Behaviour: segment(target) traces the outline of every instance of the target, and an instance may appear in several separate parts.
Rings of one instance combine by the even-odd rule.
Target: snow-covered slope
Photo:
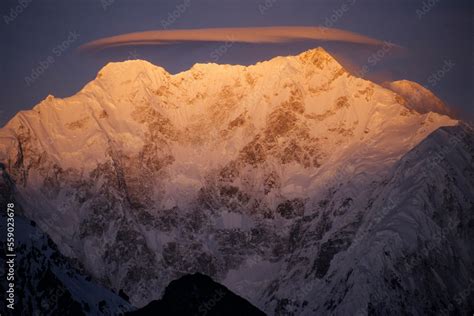
[[[268,313],[287,313],[291,310],[307,313],[325,308],[296,299],[293,290],[309,283],[315,285],[337,268],[332,260],[337,253],[348,251],[359,230],[372,222],[369,216],[376,199],[385,198],[378,190],[386,185],[401,158],[440,127],[459,125],[458,121],[433,112],[421,114],[407,108],[401,96],[371,82],[352,76],[321,47],[295,56],[279,57],[249,67],[198,63],[188,71],[174,75],[145,61],[131,61],[109,64],[101,70],[95,79],[74,96],[64,99],[49,97],[30,111],[18,113],[0,132],[0,158],[15,181],[27,217],[33,219],[57,244],[61,252],[80,261],[91,274],[113,290],[124,289],[135,305],[142,306],[159,297],[167,283],[184,274],[199,272],[209,275]],[[334,303],[341,310],[365,302],[342,298]],[[382,275],[375,269],[370,279],[381,283]],[[327,304],[319,296],[308,301]]]
[[[99,286],[81,267],[80,263],[65,257],[59,252],[55,244],[32,222],[20,215],[16,214],[14,218],[14,254],[13,279],[7,280],[6,275],[9,265],[5,264],[0,265],[0,273],[2,277],[0,284],[0,289],[4,294],[9,287],[8,283],[13,282],[15,289],[13,309],[7,308],[4,302],[0,305],[1,315],[114,315],[135,309],[132,305],[106,288]],[[7,175],[0,166],[0,205],[4,206],[10,203],[14,203],[17,212],[21,212],[21,205],[14,200],[14,187]],[[0,220],[0,228],[2,232],[7,232],[6,215],[3,211]],[[7,248],[2,237],[2,250]],[[2,253],[2,258],[10,261],[13,257],[5,257]]]
[[[432,92],[421,85],[415,82],[406,80],[398,80],[400,81],[388,82],[381,84],[387,88],[393,91],[403,97],[406,101],[406,106],[420,113],[434,112],[445,115],[450,115],[452,114],[449,108]]]
[[[474,310],[474,248],[474,133],[468,126],[440,128],[397,162],[389,176],[378,187],[367,193],[367,204],[349,209],[359,219],[325,235],[317,247],[310,248],[314,224],[302,221],[294,238],[298,243],[298,248],[292,255],[285,266],[287,278],[275,280],[276,298],[271,303],[279,310],[281,314],[328,315],[471,315]],[[298,264],[308,259],[311,264],[305,265]]]

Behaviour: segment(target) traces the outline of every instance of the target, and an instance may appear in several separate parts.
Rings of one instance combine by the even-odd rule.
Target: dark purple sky
[[[219,63],[250,64],[279,55],[295,54],[309,48],[323,46],[354,71],[370,64],[365,77],[377,81],[407,79],[419,82],[432,90],[446,102],[462,110],[461,118],[473,118],[474,87],[473,68],[474,0],[314,0],[310,1],[282,0],[233,1],[187,0],[168,1],[120,0],[2,0],[0,4],[1,67],[0,86],[0,126],[20,110],[29,109],[50,94],[60,97],[70,96],[95,77],[98,70],[108,62],[139,58],[161,65],[173,73],[185,70],[197,62],[214,62],[216,49],[224,47],[224,43],[207,42],[178,44],[165,46],[125,47],[110,49],[94,54],[79,54],[76,49],[80,45],[99,38],[137,31],[193,28],[271,26],[331,26],[401,45],[405,51],[390,50],[381,58],[373,59],[382,48],[362,45],[314,41],[272,44],[230,44],[223,54],[219,53]],[[37,76],[33,73],[35,68],[43,68],[43,73]],[[175,18],[169,18],[174,12]]]

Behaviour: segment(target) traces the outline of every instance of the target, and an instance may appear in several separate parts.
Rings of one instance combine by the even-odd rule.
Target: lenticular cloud
[[[216,28],[191,29],[171,30],[156,30],[123,34],[99,39],[85,44],[80,47],[80,51],[87,52],[100,50],[112,47],[123,46],[154,45],[172,44],[172,43],[205,41],[210,42],[225,42],[229,41],[245,43],[279,43],[300,40],[318,40],[354,43],[369,45],[383,45],[382,41],[359,34],[339,29],[322,27],[296,27],[282,26],[280,27]]]

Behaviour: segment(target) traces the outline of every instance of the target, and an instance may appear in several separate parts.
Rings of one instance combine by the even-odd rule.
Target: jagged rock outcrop
[[[101,285],[88,274],[77,260],[64,257],[59,251],[53,241],[39,229],[34,221],[28,220],[18,213],[22,213],[22,206],[15,198],[15,187],[5,170],[0,165],[0,206],[6,210],[7,205],[13,204],[14,215],[13,230],[14,235],[10,237],[14,240],[13,252],[6,252],[7,240],[9,244],[13,240],[2,238],[2,256],[3,262],[0,266],[0,273],[2,277],[0,284],[0,290],[4,293],[10,288],[9,283],[14,284],[14,300],[6,303],[5,296],[0,308],[2,315],[114,315],[135,309],[132,305]],[[7,215],[3,211],[0,220],[0,228],[2,232],[7,232]],[[16,255],[13,257],[7,256],[6,253]],[[7,307],[11,302],[13,309]],[[7,272],[12,277],[7,279]],[[9,260],[13,260],[13,264],[9,264]]]

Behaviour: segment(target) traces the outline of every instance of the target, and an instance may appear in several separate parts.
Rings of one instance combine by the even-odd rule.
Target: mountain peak
[[[305,51],[297,55],[299,57],[303,60],[306,59],[311,59],[315,57],[322,57],[320,56],[332,58],[332,56],[322,47],[315,47],[317,48],[312,48]]]
[[[383,83],[382,86],[396,93],[405,99],[409,108],[423,114],[430,112],[434,112],[445,115],[450,115],[451,113],[450,109],[446,106],[444,102],[440,99],[431,91],[420,84],[409,80],[398,80],[400,81],[388,82]]]
[[[190,72],[203,72],[219,70],[228,70],[228,68],[246,68],[263,64],[287,63],[290,60],[295,60],[304,65],[313,65],[322,70],[329,64],[338,69],[343,68],[332,55],[330,55],[323,47],[317,47],[303,52],[297,55],[281,56],[277,56],[268,60],[259,62],[253,65],[248,66],[211,63],[196,63],[190,68],[178,74]],[[111,78],[118,78],[135,77],[141,73],[169,76],[173,76],[164,68],[144,60],[136,59],[117,62],[110,62],[103,67],[98,73],[96,79]]]
[[[311,63],[309,64],[314,64],[321,68],[325,65],[330,63],[334,63],[338,65],[338,66],[342,68],[342,67],[332,55],[328,53],[325,49],[321,47],[316,47],[318,48],[311,49],[303,52],[296,56],[302,63],[306,64]]]
[[[399,283],[383,282],[397,275],[384,273],[399,264],[394,254],[406,254],[404,245],[416,244],[417,232],[437,232],[438,226],[422,226],[439,220],[448,223],[440,214],[457,214],[461,202],[467,206],[459,218],[467,218],[470,194],[468,153],[452,147],[439,162],[425,160],[435,152],[423,150],[422,159],[410,160],[416,168],[399,168],[394,164],[440,126],[454,126],[458,121],[433,113],[423,115],[405,108],[402,97],[367,80],[352,77],[321,47],[294,56],[278,57],[251,66],[200,64],[183,73],[171,75],[162,68],[141,60],[110,63],[100,71],[98,77],[80,92],[69,98],[50,97],[34,110],[18,114],[0,133],[0,161],[15,184],[15,193],[25,207],[23,212],[51,237],[61,251],[80,262],[89,273],[117,292],[128,293],[131,304],[141,307],[162,294],[166,284],[184,274],[200,272],[210,275],[270,314],[327,314],[326,306],[346,295],[350,295],[333,314],[350,314],[352,301],[365,300],[358,305],[369,306],[370,297],[359,297],[368,279],[375,284],[374,291],[387,292],[418,288],[411,278]],[[404,192],[416,194],[415,188],[430,202],[435,191],[437,208],[425,209]],[[454,174],[457,178],[444,176],[451,166],[441,167],[449,153],[456,155],[449,161],[460,162]],[[212,302],[217,306],[225,302],[213,297],[198,290],[199,302]],[[199,277],[184,282],[184,294],[195,284],[214,284]],[[384,244],[358,242],[377,237],[383,232]],[[392,227],[398,227],[397,236],[408,236],[397,244],[393,242]],[[364,256],[370,253],[370,258],[353,267],[346,264]],[[172,294],[171,299],[190,303],[191,298]],[[421,172],[431,176],[430,182],[418,182]],[[364,271],[374,262],[378,263],[369,277]],[[347,292],[346,284],[361,284],[357,289]],[[301,296],[292,289],[312,287]],[[412,224],[405,235],[405,213]],[[442,189],[451,187],[457,195],[446,195]],[[431,295],[431,289],[440,285],[429,283],[425,292]],[[428,184],[439,179],[443,186],[432,187]],[[396,212],[401,214],[395,222],[390,219]],[[451,256],[443,259],[442,263],[451,262]],[[407,205],[402,214],[398,205]],[[192,314],[179,311],[171,315]],[[432,235],[418,234],[428,240]],[[422,214],[435,214],[433,219]],[[386,268],[383,262],[394,263]]]
[[[135,59],[133,60],[129,60],[118,62],[109,62],[98,72],[97,77],[99,79],[105,76],[112,75],[122,75],[128,73],[136,74],[142,72],[158,72],[166,75],[170,74],[162,67],[153,64],[145,60]]]

